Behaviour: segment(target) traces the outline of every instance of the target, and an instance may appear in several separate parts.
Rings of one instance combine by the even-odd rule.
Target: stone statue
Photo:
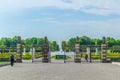
[[[102,39],[102,44],[106,44],[106,41],[104,36]]]
[[[21,38],[22,37],[18,36],[18,44],[21,44]]]
[[[79,43],[79,37],[77,35],[76,42],[78,45]]]
[[[45,37],[44,43],[47,44],[48,44],[48,40],[46,36]]]

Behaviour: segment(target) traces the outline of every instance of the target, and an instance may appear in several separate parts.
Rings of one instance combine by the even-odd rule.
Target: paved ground
[[[57,61],[59,62],[49,63],[43,63],[37,62],[33,63],[29,62],[25,62],[21,64],[22,63],[16,63],[14,67],[8,66],[0,67],[0,80],[120,80],[120,66],[111,64],[94,63],[70,63],[72,62],[64,64],[63,62]]]

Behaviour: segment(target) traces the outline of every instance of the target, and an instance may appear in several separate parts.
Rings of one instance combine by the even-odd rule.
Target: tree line
[[[38,38],[34,37],[30,38],[22,39],[22,42],[21,40],[23,48],[27,48],[27,47],[29,48],[33,46],[34,45],[43,45],[44,41],[44,38]],[[96,38],[92,38],[85,36],[81,36],[83,37],[79,37],[80,41],[80,45],[94,45],[98,46],[96,45],[101,45],[102,41],[102,37],[101,39]],[[9,38],[5,37],[0,39],[0,48],[4,47],[5,48],[14,46],[15,48],[17,44],[17,36],[12,37],[14,38]],[[119,49],[120,47],[120,39],[115,39],[111,37],[106,37],[106,42],[109,49],[114,52],[114,51],[118,50],[116,51],[120,51]],[[65,51],[70,51],[68,50],[74,51],[74,48],[73,48],[76,42],[76,37],[73,37],[71,38],[67,41],[62,41],[62,49]],[[48,41],[51,49],[51,51],[58,51],[59,49],[59,47],[57,41]]]
[[[101,46],[102,42],[102,37],[101,39],[97,38],[92,38],[85,36],[79,37],[80,41],[79,39],[80,42],[78,43],[81,45],[90,45],[97,46]],[[120,52],[120,39],[115,39],[111,37],[106,37],[106,42],[108,49],[112,52]],[[68,50],[73,51],[74,51],[74,46],[76,42],[76,37],[72,37],[74,38],[71,38],[67,41],[62,41],[62,49],[65,51],[70,51]]]
[[[40,38],[32,37],[33,38],[29,38],[23,39],[21,40],[22,46],[24,49],[25,47],[27,52],[31,50],[29,49],[33,47],[32,46],[40,45],[38,46],[40,47],[36,47],[37,52],[38,51],[41,51],[42,48],[39,46],[42,46],[44,42],[44,38]],[[11,47],[16,47],[18,39],[18,36],[14,36],[16,37],[10,38],[5,37],[0,39],[0,50],[3,48],[11,48],[9,47],[13,48]],[[51,49],[51,51],[58,51],[59,49],[59,47],[56,41],[48,41],[49,45]],[[7,51],[8,51],[8,50],[7,49]]]

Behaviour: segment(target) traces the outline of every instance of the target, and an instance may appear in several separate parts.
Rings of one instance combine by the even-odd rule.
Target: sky
[[[116,39],[120,39],[120,8],[119,3],[120,5],[120,0],[0,0],[0,38],[3,37],[9,37],[20,36],[23,38],[39,37],[43,37],[47,36],[49,40],[54,40],[58,41],[67,40],[72,37],[81,36],[87,36],[93,38],[101,38],[104,36],[108,37],[112,37]]]

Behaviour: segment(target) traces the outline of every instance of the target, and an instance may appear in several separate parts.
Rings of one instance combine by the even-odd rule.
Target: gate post
[[[33,45],[32,50],[32,64],[34,62],[35,56],[35,47]]]
[[[43,55],[42,62],[44,63],[48,63],[49,61],[49,46],[47,37],[45,37],[44,43],[42,47],[42,57]]]
[[[17,56],[16,62],[22,62],[22,49],[21,38],[22,37],[18,36],[17,49],[17,54],[16,58]]]
[[[92,60],[91,49],[91,44],[90,47],[87,47],[87,52],[89,61],[91,64]]]
[[[107,51],[106,53],[107,49],[107,46],[106,41],[104,36],[102,40],[101,50],[102,52],[101,53],[101,57],[102,63],[105,63],[106,61],[106,55]]]
[[[75,51],[75,55],[74,62],[76,63],[80,63],[81,61],[81,57],[80,48],[79,37],[76,38]]]

